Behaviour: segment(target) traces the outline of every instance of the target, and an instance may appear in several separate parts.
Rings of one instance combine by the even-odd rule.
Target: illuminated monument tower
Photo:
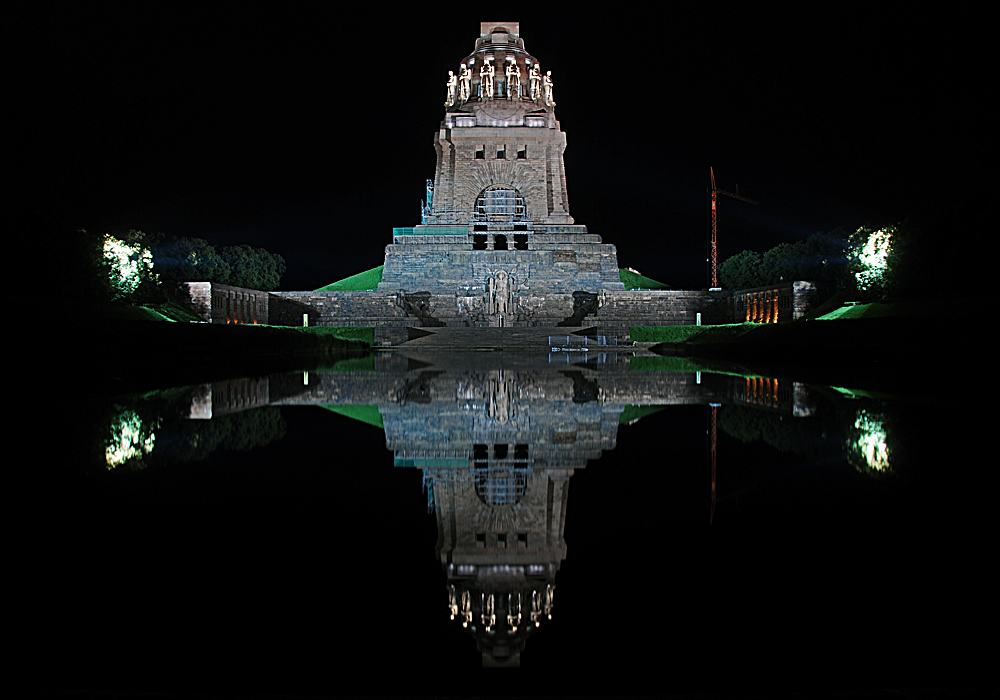
[[[615,247],[604,243],[570,216],[563,154],[567,143],[555,114],[555,95],[551,74],[525,50],[517,22],[484,22],[474,49],[450,75],[445,88],[445,116],[434,139],[437,161],[434,180],[429,180],[420,226],[394,229],[393,243],[387,247],[380,292],[397,292],[408,314],[420,316],[429,326],[499,326],[580,325],[579,319],[597,310],[597,295],[604,290],[622,290]]]
[[[179,287],[176,298],[211,323],[266,321],[272,325],[374,326],[377,345],[400,345],[421,334],[414,327],[567,327],[578,333],[629,338],[630,327],[730,323],[740,320],[768,323],[800,318],[810,307],[815,284],[793,281],[754,289],[704,291],[625,289],[619,274],[616,248],[575,222],[570,212],[563,154],[568,143],[555,114],[556,99],[552,76],[535,57],[527,53],[516,22],[483,22],[473,51],[458,63],[445,82],[444,117],[433,140],[438,159],[417,226],[393,229],[392,243],[386,247],[382,276],[377,289],[264,292],[204,282],[188,282]]]

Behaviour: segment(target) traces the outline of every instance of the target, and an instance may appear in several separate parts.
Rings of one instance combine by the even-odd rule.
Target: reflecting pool
[[[697,361],[620,352],[481,353],[398,351],[343,361],[329,367],[169,388],[136,395],[62,401],[72,427],[35,442],[33,480],[10,507],[18,672],[38,687],[312,693],[364,692],[398,694],[567,694],[965,686],[983,683],[987,664],[977,631],[996,617],[986,589],[984,516],[975,488],[978,470],[963,401],[938,394],[897,397],[698,365]]]

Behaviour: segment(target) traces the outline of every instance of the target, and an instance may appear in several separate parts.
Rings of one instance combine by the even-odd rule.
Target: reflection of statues
[[[521,90],[520,79],[520,69],[515,60],[511,61],[506,68],[506,91],[508,99],[514,99],[520,97]]]
[[[451,70],[449,73],[449,77],[446,84],[447,90],[447,97],[445,105],[446,106],[450,107],[454,105],[457,97],[458,85],[458,79]]]
[[[494,94],[494,84],[495,70],[491,62],[491,59],[487,59],[480,71],[481,83],[481,97],[484,99],[492,99]]]
[[[459,612],[458,605],[457,593],[454,585],[448,585],[448,603],[450,614],[450,619],[453,621]]]
[[[553,83],[551,77],[551,71],[549,70],[543,78],[543,101],[548,106],[555,106],[553,91]]]
[[[521,593],[512,593],[508,595],[508,625],[512,628],[513,632],[517,632],[517,626],[522,622],[521,605]]]
[[[505,380],[501,369],[497,377],[490,377],[487,387],[488,399],[488,416],[500,423],[507,423],[510,418],[513,407],[511,401],[515,388],[513,379],[508,378]]]
[[[472,620],[472,614],[471,598],[469,593],[467,590],[463,590],[461,597],[461,608],[463,620],[463,627],[467,627]]]
[[[532,101],[537,101],[540,95],[541,77],[540,66],[537,62],[532,67],[529,76],[529,94]]]
[[[464,102],[468,101],[471,93],[471,80],[472,74],[470,69],[464,62],[461,66],[459,82],[460,90],[460,100]]]
[[[488,633],[496,623],[494,594],[490,593],[488,597],[481,593],[481,610],[482,608],[481,619],[483,624]]]

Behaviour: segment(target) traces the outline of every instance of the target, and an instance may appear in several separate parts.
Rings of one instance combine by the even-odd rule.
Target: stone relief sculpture
[[[553,91],[553,83],[551,77],[551,71],[548,71],[543,78],[543,102],[548,106],[555,106]]]
[[[527,288],[526,279],[519,281],[516,273],[517,265],[513,265],[508,269],[500,268],[493,270],[487,269],[483,271],[486,277],[484,285],[485,293],[485,311],[487,316],[496,319],[501,316],[505,319],[514,320],[522,306],[521,300],[518,296],[518,292]]]
[[[447,96],[445,106],[450,107],[455,104],[457,98],[458,86],[458,79],[451,70],[449,71],[449,77],[446,84],[447,92]]]
[[[510,274],[503,270],[499,270],[496,274],[487,281],[487,305],[489,315],[502,315],[509,318],[512,303],[512,295]]]
[[[495,69],[492,64],[491,59],[487,59],[483,65],[480,72],[481,82],[481,95],[482,99],[492,99],[494,95],[494,87]]]
[[[541,80],[540,65],[536,62],[532,67],[529,76],[529,94],[532,101],[536,101],[539,99],[541,86]]]
[[[459,80],[460,86],[460,100],[464,102],[468,101],[471,93],[471,81],[472,73],[470,68],[463,62],[460,69],[460,76]]]
[[[520,69],[516,62],[511,60],[506,69],[506,91],[508,99],[515,99],[521,97],[520,73]]]

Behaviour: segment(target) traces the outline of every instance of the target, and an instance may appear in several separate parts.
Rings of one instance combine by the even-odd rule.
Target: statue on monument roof
[[[543,100],[545,105],[550,106],[555,106],[553,90],[553,83],[551,77],[551,71],[548,71],[543,78]]]
[[[454,105],[457,99],[458,85],[458,80],[453,71],[449,71],[449,77],[446,84],[447,92],[447,96],[445,106],[450,107]]]
[[[520,68],[514,59],[509,57],[509,63],[506,69],[506,95],[508,99],[515,99],[521,97],[520,72]]]
[[[529,76],[529,94],[532,101],[538,101],[540,94],[541,80],[540,65],[536,62],[532,67]]]
[[[460,99],[463,103],[469,100],[471,92],[471,69],[464,63],[461,64],[459,83],[460,81]]]
[[[495,69],[492,64],[490,58],[487,58],[480,71],[481,81],[481,95],[482,99],[492,99],[494,95],[494,85]]]

